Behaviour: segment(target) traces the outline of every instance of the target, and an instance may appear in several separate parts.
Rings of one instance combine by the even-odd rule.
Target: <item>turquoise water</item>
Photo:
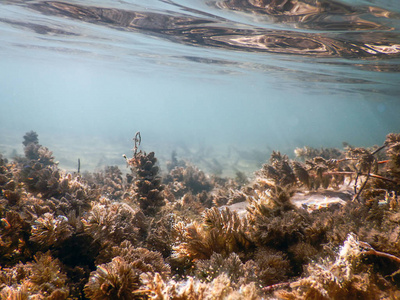
[[[253,170],[273,148],[291,154],[294,148],[307,145],[315,147],[340,147],[343,141],[362,146],[381,144],[387,133],[400,131],[400,1],[259,1],[245,0],[215,1],[196,0],[178,1],[0,1],[0,153],[10,156],[13,150],[22,151],[21,141],[24,133],[33,130],[37,132],[41,143],[53,150],[62,167],[73,169],[78,156],[82,160],[83,168],[91,169],[107,164],[123,164],[121,154],[130,152],[134,132],[141,131],[144,151],[155,150],[162,162],[168,159],[173,150],[210,170],[219,162],[227,174],[234,169]]]

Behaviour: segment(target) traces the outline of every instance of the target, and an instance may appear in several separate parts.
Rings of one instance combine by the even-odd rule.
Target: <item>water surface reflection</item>
[[[92,6],[64,2],[52,1],[28,2],[28,7],[47,15],[69,18],[126,31],[140,32],[170,40],[180,44],[254,52],[263,52],[320,57],[328,57],[377,59],[398,58],[400,53],[399,33],[381,23],[364,19],[360,16],[378,16],[382,18],[395,14],[377,8],[369,7],[362,7],[358,9],[337,2],[325,1],[317,2],[280,0],[270,1],[232,0],[215,3],[219,8],[273,16],[274,22],[289,23],[295,23],[298,28],[317,29],[321,32],[308,32],[293,30],[281,30],[250,26],[234,22],[215,16],[197,16],[175,12],[134,11],[126,9]],[[40,34],[48,34],[75,35],[79,33],[53,27],[12,20],[2,20],[11,24],[28,27]]]

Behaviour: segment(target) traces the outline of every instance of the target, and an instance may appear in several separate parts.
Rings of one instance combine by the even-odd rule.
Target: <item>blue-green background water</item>
[[[90,170],[108,164],[124,164],[121,154],[130,152],[135,131],[142,133],[142,148],[146,151],[155,150],[161,161],[167,160],[173,150],[212,172],[214,164],[220,164],[225,174],[237,169],[251,172],[274,149],[291,154],[296,146],[340,147],[343,140],[360,147],[383,143],[386,133],[400,131],[400,4],[396,1],[352,1],[340,2],[304,1],[301,12],[292,7],[270,7],[266,0],[262,9],[246,1],[146,1],[79,1],[1,1],[0,9],[0,152],[11,157],[13,149],[22,154],[22,137],[26,131],[36,131],[42,144],[49,147],[65,169],[74,169],[78,158],[82,159],[82,168]]]

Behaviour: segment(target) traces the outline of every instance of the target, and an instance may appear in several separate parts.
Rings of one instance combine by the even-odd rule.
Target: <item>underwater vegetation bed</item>
[[[278,152],[274,153],[251,180],[239,171],[234,178],[209,176],[187,161],[180,160],[174,154],[166,164],[166,170],[161,172],[154,152],[147,153],[140,149],[140,132],[135,135],[132,157],[124,157],[130,170],[125,176],[117,166],[110,166],[99,172],[67,173],[59,168],[50,150],[39,143],[38,135],[32,131],[23,136],[24,155],[9,160],[0,155],[0,299],[400,299],[400,203],[398,197],[400,189],[400,134],[389,133],[383,145],[364,149],[344,144],[344,149],[306,148],[295,149],[296,160]]]

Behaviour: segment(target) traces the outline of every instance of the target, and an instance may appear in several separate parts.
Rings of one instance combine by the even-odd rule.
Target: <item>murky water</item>
[[[269,151],[276,149],[291,154],[294,148],[306,145],[317,147],[341,146],[342,141],[364,146],[382,143],[387,133],[400,131],[400,2],[396,1],[235,0],[217,1],[190,0],[168,1],[0,1],[0,152],[8,156],[15,150],[20,153],[22,137],[25,132],[35,129],[42,144],[53,150],[62,167],[73,170],[79,157],[84,168],[91,169],[108,164],[125,164],[120,154],[129,153],[134,133],[141,130],[145,152],[155,150],[161,161],[167,160],[173,150],[212,172],[230,172],[236,169],[249,171],[268,158]]]

